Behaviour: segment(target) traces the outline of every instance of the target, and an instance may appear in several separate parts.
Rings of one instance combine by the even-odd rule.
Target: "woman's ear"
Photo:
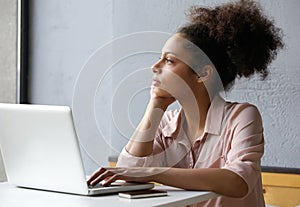
[[[212,78],[213,74],[213,67],[210,65],[205,65],[198,74],[198,81],[200,82],[204,82]]]

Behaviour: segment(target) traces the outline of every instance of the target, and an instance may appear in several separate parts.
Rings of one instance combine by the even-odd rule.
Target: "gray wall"
[[[77,78],[82,68],[92,54],[114,38],[121,37],[135,32],[148,31],[158,31],[174,33],[178,27],[186,21],[184,13],[192,4],[214,5],[227,0],[200,1],[192,0],[101,0],[77,0],[53,0],[49,1],[39,0],[33,0],[32,8],[31,55],[30,101],[34,103],[45,104],[72,105],[72,96]],[[262,5],[268,14],[274,17],[276,23],[284,30],[286,47],[270,67],[271,73],[269,78],[265,82],[260,81],[258,77],[254,77],[249,80],[239,79],[236,85],[227,95],[228,100],[245,101],[256,104],[262,113],[265,128],[266,150],[262,165],[270,166],[291,167],[300,167],[299,151],[300,145],[300,129],[295,125],[300,122],[299,95],[300,86],[298,82],[300,65],[298,55],[300,44],[298,39],[300,30],[298,22],[300,15],[297,11],[300,7],[300,0],[275,0],[271,1],[261,0]],[[92,172],[98,165],[107,165],[108,156],[116,155],[128,140],[114,123],[114,119],[111,115],[112,96],[115,92],[116,85],[131,73],[144,68],[149,68],[149,77],[151,77],[150,66],[160,56],[155,53],[134,55],[117,62],[101,83],[95,96],[97,123],[99,128],[103,129],[106,139],[100,144],[95,141],[95,133],[91,133],[79,139],[92,143],[87,147],[83,145],[83,149],[88,148],[88,154],[83,150],[84,158],[88,173]],[[144,110],[148,97],[149,89],[145,88],[134,96],[128,109],[132,124],[136,125]],[[121,101],[117,107],[124,107]],[[82,108],[82,113],[86,109]]]
[[[72,105],[72,96],[77,77],[81,69],[88,59],[97,49],[105,44],[112,39],[113,35],[112,30],[112,0],[82,0],[78,1],[70,0],[53,0],[49,1],[39,0],[33,0],[31,6],[31,16],[30,20],[31,28],[31,36],[30,45],[31,49],[30,58],[30,71],[29,92],[30,102],[39,104]],[[97,166],[87,155],[83,146],[83,154],[84,161],[87,165],[87,170],[90,174]],[[107,165],[108,148],[100,149],[103,147],[98,147],[100,162]],[[93,132],[82,139],[93,139]]]
[[[0,3],[0,102],[9,103],[16,103],[16,89],[17,59],[17,0],[1,0]],[[6,180],[5,172],[1,155],[1,151],[0,152],[0,181]],[[1,150],[1,145],[0,149]]]

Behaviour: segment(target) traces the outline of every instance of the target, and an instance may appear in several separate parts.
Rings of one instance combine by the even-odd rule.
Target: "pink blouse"
[[[236,103],[226,102],[221,97],[216,96],[213,100],[209,109],[207,116],[204,132],[202,136],[197,138],[193,144],[188,138],[182,126],[184,122],[184,114],[182,109],[169,111],[165,112],[157,131],[154,141],[153,154],[146,157],[136,157],[128,153],[124,147],[118,159],[117,166],[135,167],[140,166],[150,167],[151,166],[189,168],[222,168],[227,169],[235,173],[245,180],[248,186],[248,194],[242,198],[233,198],[221,196],[211,200],[193,205],[199,207],[259,207],[265,206],[263,196],[260,166],[260,161],[264,151],[264,143],[262,122],[260,114],[256,107],[247,103]]]

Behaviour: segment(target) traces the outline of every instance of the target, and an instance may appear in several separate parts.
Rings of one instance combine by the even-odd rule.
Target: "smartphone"
[[[160,196],[167,196],[167,191],[158,190],[152,189],[148,190],[142,190],[126,192],[121,192],[118,194],[119,196],[120,197],[132,199],[139,198],[157,197]]]

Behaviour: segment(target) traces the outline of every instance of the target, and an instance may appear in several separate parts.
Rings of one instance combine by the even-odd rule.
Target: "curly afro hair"
[[[279,49],[284,46],[282,39],[282,33],[280,29],[274,26],[274,22],[266,17],[257,3],[251,0],[242,0],[225,4],[213,8],[203,7],[191,7],[188,14],[190,21],[188,24],[178,30],[178,33],[192,42],[202,49],[215,65],[225,89],[229,89],[236,77],[249,77],[255,73],[260,73],[263,79],[268,76],[268,66],[275,58]]]

